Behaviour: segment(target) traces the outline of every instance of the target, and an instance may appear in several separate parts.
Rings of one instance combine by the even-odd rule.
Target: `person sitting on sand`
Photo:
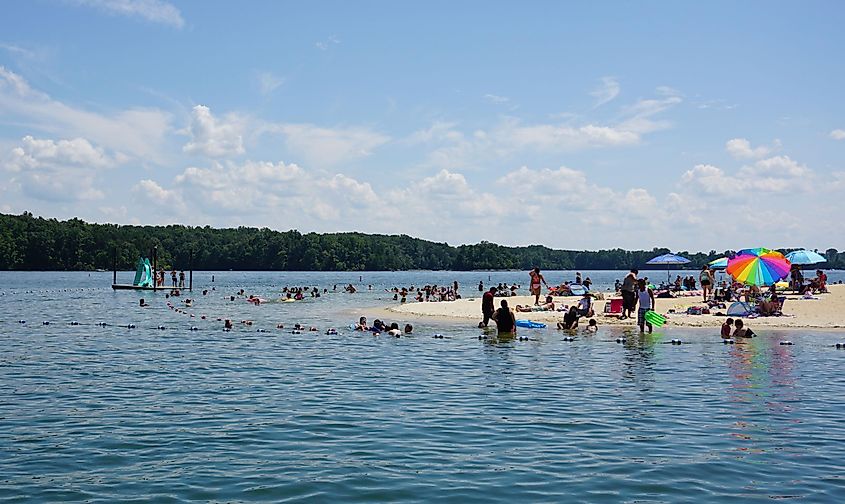
[[[585,317],[591,317],[594,315],[592,306],[593,302],[592,297],[589,293],[585,293],[579,302],[577,310],[579,315]]]
[[[578,321],[579,317],[577,307],[572,306],[566,314],[564,315],[563,322],[558,322],[557,327],[565,330],[576,329],[578,326]]]
[[[735,322],[735,329],[733,335],[734,338],[750,338],[754,337],[753,331],[749,328],[745,328],[742,320],[738,318]]]
[[[734,320],[731,318],[727,318],[727,320],[722,324],[721,329],[721,339],[731,339],[731,333],[733,329]]]
[[[509,309],[507,300],[501,300],[500,307],[493,315],[492,318],[496,324],[499,333],[516,333],[516,321],[514,313]]]
[[[551,311],[555,311],[555,304],[553,300],[552,296],[547,296],[545,304],[533,306],[525,305],[516,305],[515,310],[518,312],[530,312]]]
[[[597,332],[598,328],[596,319],[592,318],[588,321],[588,326],[586,327],[586,331],[589,332]]]

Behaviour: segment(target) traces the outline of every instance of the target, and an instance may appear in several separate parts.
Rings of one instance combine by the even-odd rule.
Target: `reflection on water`
[[[345,274],[308,274],[216,273],[215,289],[181,314],[169,308],[161,294],[144,294],[152,307],[138,308],[139,293],[111,291],[101,279],[60,274],[0,274],[6,289],[0,307],[0,500],[47,501],[201,500],[432,501],[742,502],[794,498],[807,502],[838,502],[845,499],[840,463],[845,460],[841,362],[845,352],[832,350],[829,343],[842,340],[842,333],[767,332],[741,345],[722,345],[717,331],[663,328],[651,335],[627,328],[602,328],[596,334],[527,328],[511,338],[476,329],[475,322],[414,321],[414,335],[393,338],[345,330],[357,316],[385,303],[385,293],[329,294],[318,300],[257,306],[227,298],[235,289],[268,296],[288,284],[343,285]],[[424,273],[383,273],[381,285],[420,283]],[[319,332],[292,332],[294,322],[320,327]],[[237,321],[231,332],[223,332],[219,316]],[[210,278],[197,273],[195,284],[211,288]],[[778,345],[784,338],[797,342],[794,346]],[[327,327],[339,328],[337,335],[324,334]]]

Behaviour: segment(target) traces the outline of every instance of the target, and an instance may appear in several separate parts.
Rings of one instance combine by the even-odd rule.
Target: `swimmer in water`
[[[142,307],[147,307],[150,305],[146,303],[144,298],[141,298],[139,302],[139,306]]]
[[[735,322],[735,330],[733,334],[733,338],[751,338],[755,336],[754,332],[749,328],[745,328],[742,320],[738,318]]]
[[[585,329],[589,332],[597,332],[598,328],[596,319],[592,318],[588,321],[588,325]]]
[[[721,339],[731,339],[731,335],[733,328],[734,321],[732,318],[728,318],[721,326]]]

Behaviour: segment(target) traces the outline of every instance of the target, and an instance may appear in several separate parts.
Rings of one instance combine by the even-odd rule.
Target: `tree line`
[[[145,226],[87,223],[78,219],[63,221],[34,217],[29,211],[19,215],[0,214],[0,270],[77,270],[112,269],[115,251],[117,269],[132,270],[139,257],[151,257],[152,247],[157,247],[158,265],[167,269],[189,269],[192,257],[194,270],[358,271],[411,270],[494,270],[542,268],[568,270],[617,270],[643,266],[654,256],[671,252],[665,248],[631,251],[620,249],[592,251],[556,250],[544,246],[506,247],[484,241],[478,244],[455,246],[399,235],[382,235],[355,233],[302,234],[294,230],[281,232],[263,228],[238,227],[222,229],[176,225],[160,226]],[[676,252],[691,260],[689,268],[699,268],[702,264],[731,252]],[[827,249],[828,267],[845,268],[845,252]]]

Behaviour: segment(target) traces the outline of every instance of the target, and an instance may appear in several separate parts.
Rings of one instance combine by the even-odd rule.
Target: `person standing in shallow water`
[[[482,301],[482,311],[483,319],[478,326],[480,328],[486,328],[495,311],[494,304],[494,296],[496,291],[496,287],[490,287],[489,291],[483,294]]]
[[[632,269],[625,277],[620,287],[621,294],[623,299],[623,309],[621,319],[626,319],[633,316],[633,311],[636,306],[636,297],[637,279],[638,269]]]
[[[541,294],[541,284],[544,284],[548,287],[547,283],[540,271],[540,267],[536,267],[529,273],[530,277],[530,289],[531,295],[535,295],[535,301],[534,306],[539,305],[539,298]]]
[[[502,300],[500,305],[502,306],[493,314],[492,318],[496,322],[498,331],[500,333],[508,333],[512,334],[516,332],[516,322],[514,313],[509,308],[507,300]]]
[[[639,279],[637,282],[638,288],[637,293],[639,304],[637,320],[641,333],[644,332],[645,326],[649,327],[647,332],[652,333],[653,329],[652,324],[646,321],[646,313],[654,309],[655,301],[653,290],[647,287],[645,279]]]

